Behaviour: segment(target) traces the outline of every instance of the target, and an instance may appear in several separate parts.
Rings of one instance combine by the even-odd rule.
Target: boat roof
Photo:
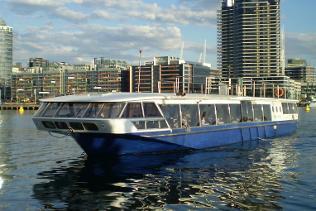
[[[100,102],[115,102],[138,101],[173,100],[239,100],[259,100],[257,101],[263,100],[267,101],[268,100],[273,101],[277,100],[284,101],[291,101],[296,102],[296,100],[283,99],[269,98],[249,97],[245,97],[228,95],[222,95],[200,94],[193,94],[177,95],[174,93],[137,93],[119,92],[114,93],[106,93],[102,94],[96,93],[92,93],[81,95],[72,95],[62,96],[51,98],[41,99],[40,102]]]

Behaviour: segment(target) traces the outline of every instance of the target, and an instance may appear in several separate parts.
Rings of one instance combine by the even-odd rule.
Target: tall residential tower
[[[280,23],[280,0],[223,0],[218,15],[218,65],[222,72],[222,76],[226,78],[251,77],[258,77],[277,76],[282,75],[282,53]]]
[[[3,83],[11,78],[12,68],[12,57],[13,41],[13,36],[12,27],[7,26],[5,22],[1,19],[0,20],[0,84]]]

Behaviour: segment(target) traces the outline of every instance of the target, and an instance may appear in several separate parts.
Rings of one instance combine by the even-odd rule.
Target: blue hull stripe
[[[239,142],[278,137],[293,134],[297,128],[297,121],[284,121],[280,122],[242,123],[238,125],[228,125],[191,128],[190,130],[180,129],[169,131],[149,133],[125,134],[114,134],[92,133],[74,133],[73,136],[76,141],[89,156],[101,156],[114,155],[131,154],[155,152],[168,151],[186,149],[200,149],[220,146]]]

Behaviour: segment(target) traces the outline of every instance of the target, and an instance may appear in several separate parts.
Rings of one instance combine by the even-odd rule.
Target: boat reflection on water
[[[281,209],[282,193],[282,177],[286,175],[286,168],[295,164],[296,154],[291,149],[289,141],[279,140],[272,142],[267,140],[224,147],[216,149],[172,154],[132,156],[124,156],[114,162],[99,162],[82,158],[64,167],[60,162],[60,167],[40,173],[38,177],[42,182],[33,186],[33,196],[40,201],[44,208],[59,209],[87,209],[91,210],[98,209],[159,209],[217,208],[224,209],[234,208],[241,209]],[[289,175],[293,178],[297,175]],[[292,137],[291,141],[296,139]]]

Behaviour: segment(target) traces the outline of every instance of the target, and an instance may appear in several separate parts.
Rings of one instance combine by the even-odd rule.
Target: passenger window
[[[270,105],[263,105],[264,120],[265,121],[271,121],[271,112]],[[273,106],[272,107],[273,109]]]
[[[258,122],[263,121],[263,114],[262,105],[257,105],[256,103],[254,106],[253,104],[254,114],[254,119],[255,117],[254,121]]]
[[[157,107],[154,103],[143,103],[143,105],[145,117],[161,117],[161,115]]]
[[[282,103],[283,114],[287,114],[291,113],[289,109],[289,107],[288,103]]]
[[[70,122],[69,124],[72,129],[77,130],[84,130],[84,129],[81,123],[79,122]]]
[[[292,114],[298,113],[297,112],[297,105],[294,103],[289,103],[290,111]]]
[[[103,105],[103,103],[91,103],[88,109],[84,115],[84,117],[89,118],[96,118],[101,109]]]
[[[41,103],[41,104],[35,115],[37,116],[41,116],[46,107],[48,103],[44,102],[45,103]]]
[[[53,117],[56,113],[58,109],[61,104],[62,103],[50,103],[45,111],[43,115],[43,117]]]
[[[86,130],[97,131],[98,129],[97,125],[93,123],[83,123],[83,124],[86,129]]]
[[[294,112],[297,113],[298,111],[297,104],[294,104]]]
[[[63,105],[62,105],[60,110],[58,112],[56,116],[59,117],[74,117],[73,103],[63,103]]]
[[[234,123],[239,123],[241,120],[241,113],[240,104],[230,104],[230,110],[231,122]]]
[[[196,104],[191,104],[189,105],[181,105],[182,121],[182,126],[183,128],[190,127],[194,127],[199,126],[198,108],[198,105]]]
[[[55,122],[56,127],[59,129],[68,129],[68,127],[66,123],[64,122]]]
[[[147,121],[146,124],[147,129],[152,129],[159,128],[159,121],[155,120],[151,121]]]
[[[80,117],[83,113],[87,107],[88,105],[88,103],[63,103],[63,104],[61,108],[58,112],[56,116],[61,117]]]
[[[246,122],[253,121],[253,114],[252,103],[249,101],[242,101],[241,104],[242,120],[242,122]]]
[[[122,118],[143,118],[142,109],[141,107],[141,103],[128,103],[122,115]]]
[[[214,105],[209,105],[201,104],[199,105],[200,107],[201,121],[201,125],[214,125],[216,124],[215,107]]]
[[[90,103],[77,103],[75,104],[74,105],[75,117],[79,118],[82,117],[86,109],[88,108],[89,104]]]
[[[126,103],[104,103],[104,105],[101,110],[98,116],[98,117],[103,118],[118,118],[125,104]]]
[[[167,125],[165,120],[160,120],[159,123],[159,128],[168,128],[168,125]]]
[[[52,122],[47,121],[43,121],[42,123],[44,126],[45,127],[49,129],[55,129],[56,127],[54,123]]]
[[[217,124],[223,124],[232,122],[230,120],[228,105],[229,104],[218,104],[217,106],[216,104],[217,120]]]
[[[179,105],[160,105],[160,106],[167,121],[171,128],[180,128],[180,118],[179,109]]]
[[[133,121],[133,123],[137,129],[145,129],[145,121]]]

